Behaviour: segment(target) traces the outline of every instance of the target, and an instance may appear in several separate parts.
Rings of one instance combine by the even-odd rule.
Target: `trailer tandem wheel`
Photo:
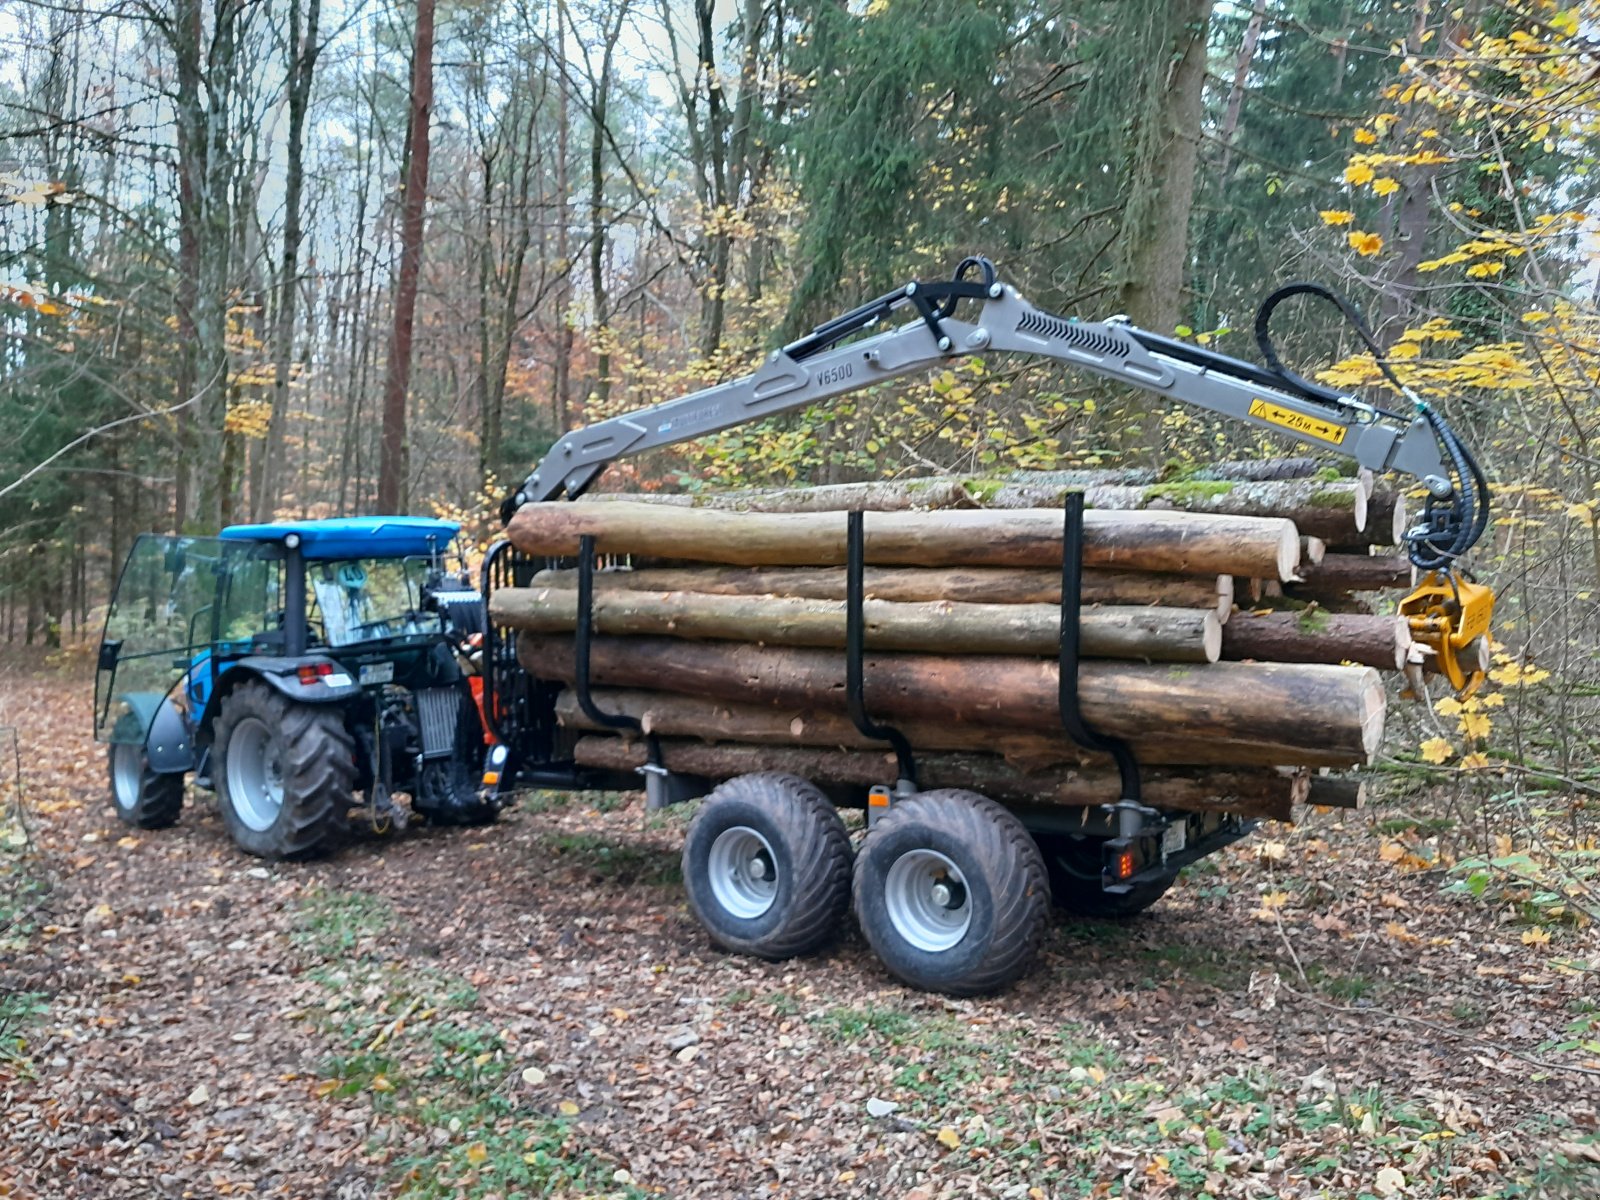
[[[857,917],[865,937],[892,974],[914,987],[958,996],[994,992],[1019,976],[1032,960],[1047,924],[1050,901],[1045,865],[1038,848],[1018,818],[996,802],[973,792],[947,788],[917,794],[896,803],[870,831],[856,862],[853,890]]]
[[[691,910],[715,943],[725,949],[776,961],[813,951],[835,934],[850,902],[850,844],[843,822],[822,791],[809,781],[785,773],[763,772],[739,776],[722,783],[703,802],[688,831],[682,858],[684,881]]]

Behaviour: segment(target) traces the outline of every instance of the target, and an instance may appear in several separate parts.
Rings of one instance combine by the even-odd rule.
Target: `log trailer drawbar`
[[[1254,824],[1235,817],[1158,811],[1141,802],[1140,771],[1129,746],[1090,729],[1078,707],[1078,617],[1083,515],[1082,495],[1068,495],[1063,521],[1060,711],[1064,729],[1079,745],[1111,755],[1122,778],[1119,802],[1028,823],[973,792],[918,791],[915,750],[898,731],[872,718],[863,700],[863,514],[848,513],[847,685],[850,714],[859,731],[896,752],[899,777],[855,795],[828,793],[808,781],[769,772],[713,783],[677,774],[636,719],[603,711],[589,689],[595,541],[585,535],[575,561],[533,558],[497,541],[484,561],[482,590],[525,585],[542,568],[578,568],[575,698],[592,722],[643,738],[651,753],[642,773],[651,808],[709,794],[687,836],[683,871],[691,907],[714,941],[731,950],[777,959],[812,950],[828,937],[852,901],[851,846],[834,804],[867,806],[868,833],[854,869],[854,903],[864,934],[893,974],[915,986],[962,994],[993,990],[1021,972],[1043,929],[1053,881],[1079,909],[1105,914],[1137,912],[1162,895],[1181,867],[1244,835]],[[1344,300],[1316,283],[1289,283],[1267,297],[1254,321],[1263,367],[1139,328],[1121,317],[1091,323],[1044,313],[999,279],[991,261],[964,259],[950,281],[914,282],[862,305],[771,354],[754,374],[579,429],[562,437],[500,509],[506,523],[526,503],[579,498],[616,459],[756,421],[972,355],[1000,352],[1041,356],[1348,457],[1364,468],[1410,475],[1427,491],[1424,511],[1405,539],[1420,582],[1400,606],[1415,638],[1434,652],[1440,671],[1463,693],[1482,683],[1478,639],[1487,636],[1494,596],[1457,567],[1489,523],[1489,488],[1479,464],[1442,415],[1394,376],[1360,317]],[[484,710],[496,740],[484,767],[488,794],[514,787],[577,789],[638,787],[638,776],[579,767],[554,713],[561,685],[532,677],[518,662],[515,631],[490,621],[485,652]],[[1270,336],[1271,315],[1284,300],[1309,295],[1337,306],[1412,410],[1403,414],[1318,385],[1282,366]],[[916,318],[882,333],[869,331],[905,308]]]

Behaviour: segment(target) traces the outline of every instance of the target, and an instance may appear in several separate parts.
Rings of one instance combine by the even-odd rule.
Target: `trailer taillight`
[[[1119,881],[1129,879],[1135,874],[1137,867],[1136,857],[1132,849],[1124,849],[1115,856],[1113,863],[1113,872]]]

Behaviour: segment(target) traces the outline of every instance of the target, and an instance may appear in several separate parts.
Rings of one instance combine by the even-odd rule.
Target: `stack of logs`
[[[1295,802],[1354,807],[1361,786],[1325,771],[1368,763],[1382,740],[1386,698],[1381,672],[1421,672],[1428,664],[1399,618],[1374,614],[1364,597],[1410,584],[1411,566],[1394,547],[1407,523],[1402,494],[1365,476],[1335,478],[1310,459],[1217,465],[1165,485],[1133,472],[1064,472],[982,481],[941,479],[691,496],[597,496],[586,502],[525,505],[506,532],[525,555],[571,559],[584,533],[613,565],[595,572],[590,679],[600,709],[634,718],[659,738],[668,768],[718,779],[757,770],[785,770],[825,784],[867,785],[893,780],[895,759],[883,742],[861,736],[846,713],[845,509],[865,509],[865,703],[872,718],[901,728],[916,751],[922,787],[967,787],[1011,804],[1100,804],[1118,799],[1118,775],[1106,756],[1080,750],[1063,732],[1057,701],[1064,493],[1081,489],[1086,498],[1080,686],[1082,713],[1094,729],[1129,741],[1144,768],[1145,801],[1158,807],[1289,819]],[[572,684],[575,674],[576,570],[561,567],[492,594],[491,618],[518,631],[521,663],[538,678]],[[591,721],[569,690],[558,699],[558,719],[580,733],[573,754],[581,765],[625,770],[645,762],[645,747]]]

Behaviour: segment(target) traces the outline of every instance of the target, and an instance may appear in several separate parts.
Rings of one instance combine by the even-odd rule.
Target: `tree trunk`
[[[1217,663],[1202,667],[1085,662],[1080,675],[1080,701],[1085,720],[1099,732],[1121,738],[1148,737],[1152,728],[1183,739],[1212,737],[1277,745],[1319,747],[1367,762],[1382,740],[1385,695],[1379,674],[1367,668],[1314,665]],[[651,687],[726,700],[845,710],[847,692],[844,656],[830,651],[687,642],[670,639],[601,637],[591,647],[591,681],[600,686]],[[877,718],[936,720],[1036,730],[1060,728],[1058,671],[1055,662],[1009,657],[870,654],[864,664],[866,707]],[[522,664],[539,679],[571,682],[574,676],[573,639],[524,635],[518,639]]]
[[[384,513],[399,513],[407,498],[403,495],[408,472],[406,425],[416,301],[420,269],[429,169],[435,0],[418,0],[411,82],[408,161],[403,202],[400,256],[395,295],[393,324],[384,390],[377,508]]]
[[[826,785],[869,786],[893,781],[896,769],[895,755],[884,751],[784,748],[745,745],[674,742],[662,745],[662,761],[673,771],[720,780],[758,771],[781,771]],[[918,757],[919,775],[924,788],[965,788],[998,800],[1057,806],[1089,806],[1115,803],[1120,797],[1120,777],[1114,769],[1076,769],[1035,776],[1020,773],[996,756],[979,754],[937,754]],[[1264,770],[1150,771],[1143,777],[1143,801],[1155,807],[1181,811],[1220,812],[1290,821],[1294,803],[1303,802],[1310,784],[1307,775]],[[647,761],[645,746],[615,737],[593,736],[580,739],[573,749],[578,765],[609,770],[637,769]]]
[[[742,565],[839,565],[845,562],[846,524],[843,514],[738,514],[633,504],[531,503],[520,508],[506,533],[521,552],[537,556],[574,556],[581,534],[595,534],[600,553],[635,554]],[[1085,514],[1085,565],[1190,574],[1229,574],[1276,579],[1295,579],[1301,545],[1293,522],[1282,519],[1186,514],[1091,511]],[[865,524],[865,560],[872,565],[947,566],[1060,566],[1063,515],[1055,510],[955,511],[872,514]]]
[[[1175,510],[1222,515],[1283,518],[1293,521],[1300,534],[1319,538],[1329,544],[1359,541],[1368,524],[1368,502],[1365,488],[1357,481],[1324,481],[1311,478],[1278,481],[1185,483],[1147,487],[1119,485],[1084,488],[1085,503],[1090,510],[1135,511]],[[1023,494],[1011,504],[996,496],[993,507],[1040,507]],[[1060,502],[1046,501],[1044,508]]]
[[[647,731],[666,737],[684,737],[774,745],[802,745],[854,749],[884,749],[883,741],[864,737],[846,715],[810,706],[772,707],[655,692],[600,688],[592,695],[601,712],[631,716]],[[1034,731],[950,722],[903,721],[895,723],[918,751],[979,751],[998,755],[1021,771],[1034,773],[1063,764],[1110,767],[1110,756],[1088,751],[1072,742],[1063,730]],[[1354,761],[1351,756],[1326,750],[1212,738],[1186,740],[1163,731],[1148,732],[1130,742],[1140,764],[1161,765],[1278,766],[1347,767]],[[571,690],[559,694],[555,710],[562,725],[573,730],[613,732],[584,713]]]
[[[1120,307],[1136,324],[1158,332],[1171,333],[1179,318],[1188,257],[1188,226],[1192,208],[1206,66],[1206,43],[1212,0],[1163,0],[1153,6],[1159,14],[1164,43],[1147,64],[1149,74],[1134,134],[1133,156],[1128,175],[1128,196],[1120,237],[1121,278]]]
[[[1407,624],[1402,618],[1359,614],[1331,613],[1314,608],[1299,612],[1239,613],[1223,630],[1223,657],[1230,661],[1255,660],[1263,662],[1336,664],[1349,661],[1380,669],[1399,671],[1404,667],[1412,641]]]
[[[939,601],[996,604],[1060,604],[1061,571],[1049,569],[868,568],[864,573],[864,595],[869,599],[903,602]],[[595,574],[596,593],[612,589],[652,592],[695,592],[735,596],[783,596],[822,600],[844,600],[846,593],[845,572],[837,568],[749,568],[701,567],[604,570]],[[1080,602],[1086,605],[1152,605],[1215,611],[1219,621],[1227,621],[1234,603],[1234,581],[1232,575],[1194,577],[1141,572],[1090,569],[1083,571]],[[535,587],[576,588],[576,570],[542,570],[531,580]]]
[[[843,602],[774,596],[731,596],[688,591],[664,593],[609,589],[593,600],[595,633],[736,641],[783,646],[842,648],[846,645],[846,611]],[[1055,656],[1060,648],[1061,612],[1057,605],[929,602],[911,603],[871,600],[862,605],[866,645],[873,650],[908,650],[958,654],[1017,654]],[[1083,609],[1079,624],[1083,657],[1141,661],[1207,663],[1216,662],[1222,645],[1221,626],[1214,611],[1156,607]],[[491,615],[500,623],[532,633],[566,633],[577,628],[577,594],[574,590],[531,587],[499,589],[492,594]]]
[[[1321,807],[1355,810],[1366,807],[1367,786],[1364,781],[1352,778],[1323,775],[1313,775],[1311,779],[1305,803]]]
[[[271,416],[262,455],[259,487],[252,493],[252,519],[260,523],[271,520],[280,492],[299,285],[299,255],[304,235],[302,210],[305,123],[317,59],[320,53],[319,34],[320,0],[305,0],[304,28],[301,19],[301,0],[289,0],[287,36],[289,44],[289,71],[286,85],[289,123],[286,156],[283,246],[274,317],[272,344],[274,371]]]
[[[981,507],[978,501],[961,481],[950,477],[901,481],[874,481],[786,488],[750,489],[693,494],[683,493],[589,493],[580,498],[580,503],[641,502],[680,507],[771,513],[830,512],[854,510],[877,512]]]

